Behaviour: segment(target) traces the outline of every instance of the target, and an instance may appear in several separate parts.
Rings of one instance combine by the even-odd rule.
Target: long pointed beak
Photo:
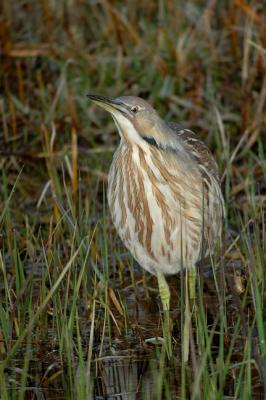
[[[93,102],[112,114],[116,113],[115,112],[115,111],[119,111],[123,114],[129,116],[129,110],[127,106],[120,101],[114,100],[116,99],[111,99],[107,97],[89,94],[87,94],[87,97],[93,101]]]

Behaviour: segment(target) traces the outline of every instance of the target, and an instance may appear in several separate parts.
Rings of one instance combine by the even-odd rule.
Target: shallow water
[[[163,347],[162,316],[161,304],[158,294],[156,278],[149,276],[147,280],[138,268],[134,272],[134,284],[127,274],[123,286],[110,278],[109,289],[122,301],[125,316],[121,316],[114,301],[110,298],[110,308],[116,323],[112,321],[110,335],[102,336],[104,330],[103,311],[100,305],[96,308],[97,322],[94,337],[91,368],[84,373],[79,370],[78,354],[73,357],[72,365],[76,382],[89,379],[90,391],[87,395],[87,399],[118,399],[122,400],[167,398],[172,399],[180,398],[181,377],[182,371],[181,355],[182,351],[180,322],[181,324],[182,306],[180,292],[180,275],[168,278],[171,290],[171,309],[170,313],[172,324],[173,348],[173,358],[169,363]],[[69,398],[76,398],[76,387],[71,387],[66,361],[60,351],[60,344],[55,337],[55,328],[48,325],[48,330],[36,339],[32,338],[26,399],[64,399],[69,392]],[[237,261],[226,268],[226,278],[229,288],[226,295],[227,326],[224,343],[224,353],[228,352],[234,333],[234,326],[241,304],[237,295],[236,276],[241,277],[241,263]],[[221,306],[211,266],[204,265],[201,275],[204,292],[203,297],[207,321],[210,331]],[[242,324],[239,336],[235,341],[232,356],[232,368],[226,378],[225,393],[228,399],[232,398],[236,375],[239,371],[239,362],[241,366],[243,352],[249,330],[248,325]],[[6,373],[10,378],[10,392],[14,398],[19,385],[23,369],[24,356],[26,349],[22,346],[12,367],[6,369]],[[81,334],[83,353],[86,357],[89,346],[91,321],[87,318],[86,306],[83,299],[79,302]],[[196,364],[190,361],[185,369],[187,393],[195,380],[195,371],[202,355],[196,352]],[[263,399],[262,381],[255,366],[252,370],[253,375],[254,399]],[[218,359],[220,334],[218,324],[213,337],[211,351],[214,362]],[[36,282],[40,279],[42,266],[33,270],[30,264],[26,270],[28,276],[32,276]],[[258,333],[254,331],[252,355],[256,362],[261,362],[257,351]],[[193,326],[195,344],[197,350],[197,341],[201,339],[196,337],[197,327]]]

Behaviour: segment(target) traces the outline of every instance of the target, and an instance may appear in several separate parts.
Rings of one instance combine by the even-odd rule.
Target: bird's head
[[[109,112],[110,112],[118,128],[121,138],[130,143],[141,144],[143,141],[152,145],[165,147],[169,145],[171,140],[171,134],[167,125],[160,117],[158,114],[150,104],[141,98],[133,96],[124,96],[113,99],[101,96],[91,95],[90,94],[86,96],[95,103]]]

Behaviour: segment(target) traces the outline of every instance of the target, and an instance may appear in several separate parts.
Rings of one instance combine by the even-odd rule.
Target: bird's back
[[[219,177],[218,168],[217,164],[212,154],[204,142],[200,140],[194,132],[186,128],[181,125],[174,122],[167,122],[167,125],[171,128],[184,144],[188,149],[188,150],[198,163],[202,165],[218,182],[220,181]]]
[[[213,250],[214,244],[221,235],[222,229],[222,221],[224,213],[224,199],[221,190],[219,173],[217,164],[211,152],[204,142],[200,140],[194,132],[185,128],[181,125],[174,122],[167,122],[167,124],[182,142],[190,154],[196,162],[202,178],[206,201],[205,203],[206,215],[204,219],[204,239],[202,245],[202,255],[210,254],[210,250]]]

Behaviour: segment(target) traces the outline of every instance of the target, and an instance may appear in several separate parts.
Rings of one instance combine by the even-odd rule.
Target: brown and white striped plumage
[[[111,100],[96,96],[88,96],[111,113],[118,128],[121,138],[120,144],[114,155],[108,178],[108,201],[113,222],[122,241],[142,267],[152,273],[174,274],[185,268],[193,267],[200,259],[212,251],[221,234],[223,211],[223,198],[220,187],[216,163],[208,149],[192,132],[175,123],[166,123],[146,101],[136,97],[121,97],[115,100]]]

